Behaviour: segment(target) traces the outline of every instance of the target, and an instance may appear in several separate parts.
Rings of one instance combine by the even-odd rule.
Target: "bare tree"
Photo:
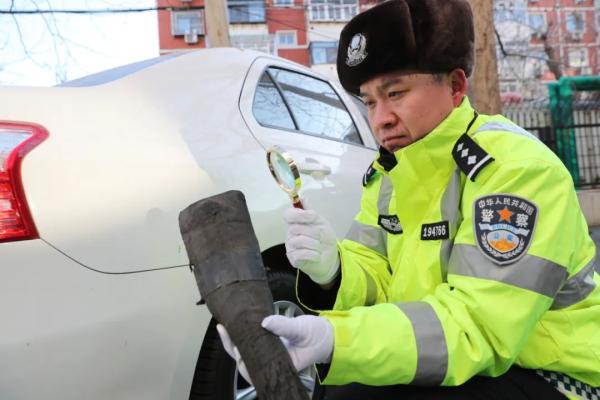
[[[530,8],[526,0],[512,2],[510,9],[496,3],[495,10],[495,24],[498,47],[498,57],[500,84],[505,90],[518,92],[524,101],[546,99],[548,95],[545,79],[559,79],[563,74],[568,63],[561,53],[561,40],[557,17],[557,8],[550,10],[544,7],[538,8]],[[552,75],[547,74],[548,70]]]
[[[53,0],[10,0],[8,8],[2,8],[0,15],[0,26],[5,35],[0,35],[0,71],[12,72],[13,78],[4,74],[1,83],[12,83],[16,80],[24,80],[19,77],[20,71],[14,67],[26,61],[31,70],[44,71],[46,75],[51,74],[55,83],[60,83],[72,78],[75,70],[85,70],[80,61],[81,53],[96,59],[108,57],[88,43],[89,36],[81,36],[72,28],[73,22],[87,19],[86,24],[98,31],[93,37],[103,37],[102,29],[97,25],[96,16],[98,12],[119,14],[131,11],[146,11],[156,9],[155,1],[148,0],[143,2],[152,6],[137,10],[131,8],[139,6],[142,2],[134,0],[108,0],[96,1],[81,0],[79,8],[66,10],[62,8],[64,3]]]
[[[498,87],[497,62],[496,59],[496,44],[493,23],[493,8],[492,1],[488,0],[469,0],[472,7],[475,20],[475,68],[471,79],[472,85],[470,94],[477,109],[484,113],[495,114],[501,112],[501,106]]]
[[[560,56],[560,49],[557,49],[556,43],[553,45],[549,39],[548,33],[544,33],[541,37],[543,43],[544,51],[547,57],[545,61],[549,69],[557,80],[561,78],[563,74],[562,69],[563,63]],[[552,26],[548,25],[548,30],[552,30]]]

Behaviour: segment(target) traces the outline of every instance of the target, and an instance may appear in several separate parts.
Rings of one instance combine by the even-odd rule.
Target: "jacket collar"
[[[453,146],[460,136],[472,125],[473,119],[476,114],[474,109],[470,105],[469,99],[465,96],[460,105],[453,110],[441,123],[423,138],[393,153],[393,154],[382,147],[379,148],[379,156],[373,166],[380,171],[390,172],[402,159],[410,160],[423,167],[424,171],[432,169],[431,173],[436,171],[434,170],[445,169],[450,165],[453,167],[453,163],[451,154]]]

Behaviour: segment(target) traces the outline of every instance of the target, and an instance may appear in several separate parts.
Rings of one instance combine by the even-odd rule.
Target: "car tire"
[[[207,330],[196,368],[190,394],[190,400],[248,400],[257,398],[253,387],[247,384],[243,378],[237,373],[236,366],[234,362],[224,349],[216,329],[216,321],[212,319]],[[303,312],[297,304],[295,292],[295,277],[292,273],[277,271],[269,271],[267,275],[269,286],[273,295],[275,312],[289,316],[301,315]],[[310,379],[314,380],[314,376],[309,376],[305,373],[302,377],[310,386]]]

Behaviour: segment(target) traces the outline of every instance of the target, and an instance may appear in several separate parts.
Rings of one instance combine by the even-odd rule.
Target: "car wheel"
[[[249,400],[258,398],[254,387],[248,384],[238,373],[235,363],[224,350],[216,329],[216,320],[211,320],[198,361],[191,389],[190,400]],[[267,276],[269,285],[272,292],[274,301],[274,313],[291,317],[305,314],[296,302],[295,289],[295,276],[290,273],[275,271],[269,271]],[[299,376],[302,382],[306,386],[310,397],[314,388],[316,374],[313,366],[300,372]]]

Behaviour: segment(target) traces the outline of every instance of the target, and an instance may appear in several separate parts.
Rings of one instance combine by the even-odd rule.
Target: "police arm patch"
[[[403,229],[400,222],[398,217],[395,215],[379,215],[378,220],[378,225],[386,231],[392,234],[399,234],[403,233]]]
[[[538,207],[532,202],[523,198],[507,194],[491,194],[474,200],[473,211],[474,233],[476,243],[485,256],[500,265],[507,265],[515,262],[526,254],[531,242],[535,227],[538,211]]]

